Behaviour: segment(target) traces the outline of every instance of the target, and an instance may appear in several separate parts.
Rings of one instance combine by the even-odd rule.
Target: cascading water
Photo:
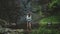
[[[32,9],[31,0],[19,0],[20,4],[20,6],[19,15],[20,15],[17,20],[17,23],[24,22],[25,22],[25,18],[27,13],[32,11]]]

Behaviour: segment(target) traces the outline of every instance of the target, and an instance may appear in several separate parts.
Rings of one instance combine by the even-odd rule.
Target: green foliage
[[[54,4],[58,2],[58,0],[51,0],[53,1],[49,3],[48,8],[51,9],[52,8]]]
[[[60,16],[50,16],[52,17],[42,18],[44,19],[40,20],[40,24],[43,24],[41,25],[46,24],[48,24],[46,23],[52,22],[52,24],[56,24],[60,22]]]
[[[40,27],[37,32],[37,34],[60,34],[60,31],[57,29],[51,28],[53,29],[47,29],[45,25],[50,22],[54,25],[54,24],[58,24],[60,21],[60,15],[56,13],[56,15],[52,16],[52,15],[48,17],[44,18],[39,21]],[[48,5],[48,9],[52,9],[52,11],[55,6],[54,4],[60,4],[60,0],[51,0],[51,1]],[[40,13],[39,12],[40,16],[44,16],[42,15],[42,11],[41,10],[39,11]],[[35,34],[36,32],[35,31],[31,34]],[[37,9],[42,9],[40,8],[42,7],[38,8]],[[38,6],[38,5],[37,4],[37,6]]]
[[[60,31],[57,30],[52,28],[53,29],[46,29],[46,27],[42,27],[44,28],[40,27],[39,29],[32,32],[32,34],[60,34]]]

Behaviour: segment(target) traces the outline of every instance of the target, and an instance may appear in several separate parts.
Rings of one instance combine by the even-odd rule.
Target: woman
[[[27,29],[31,30],[31,26],[32,16],[29,12],[26,17],[27,25]]]

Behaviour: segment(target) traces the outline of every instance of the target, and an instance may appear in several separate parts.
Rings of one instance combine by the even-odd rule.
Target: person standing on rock
[[[26,18],[27,24],[27,28],[30,29],[31,29],[31,27],[32,15],[29,13],[28,12]]]

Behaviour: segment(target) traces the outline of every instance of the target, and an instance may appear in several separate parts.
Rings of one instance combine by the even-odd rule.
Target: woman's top
[[[32,20],[32,16],[30,15],[31,16],[27,15],[26,18],[27,21],[31,21]]]

